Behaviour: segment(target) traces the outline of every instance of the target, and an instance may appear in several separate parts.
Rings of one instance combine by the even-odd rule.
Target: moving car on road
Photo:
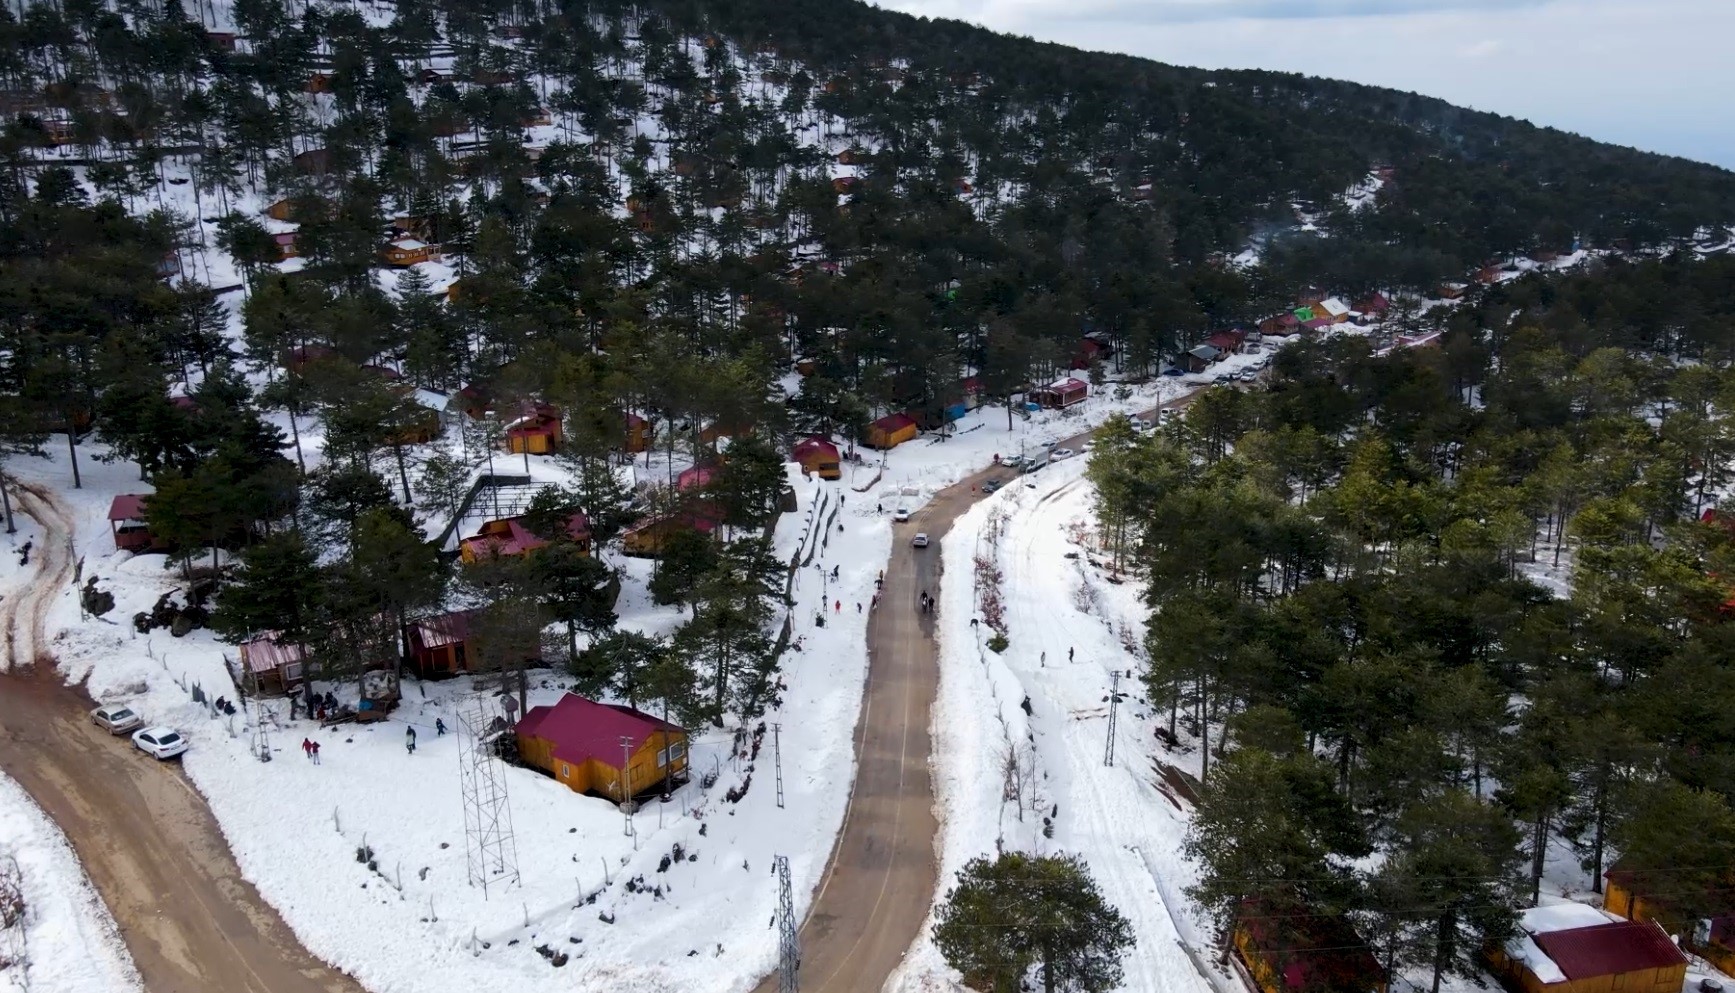
[[[912,543],[913,547],[920,548],[926,548],[929,544],[929,540],[928,535],[924,532],[920,532],[913,536]]]
[[[117,705],[97,707],[91,711],[92,722],[112,735],[125,734],[143,726],[144,722],[142,717],[128,707]]]
[[[136,748],[160,760],[164,760],[180,755],[188,749],[187,740],[178,732],[165,726],[154,726],[133,733],[132,740]]]
[[[1054,460],[1061,460],[1071,457],[1074,453],[1070,448],[1056,448],[1050,454],[1050,458]]]
[[[911,512],[907,507],[899,506],[894,510],[893,519],[896,522],[907,522],[910,518]]]
[[[988,480],[981,486],[981,492],[985,495],[991,494],[998,490],[1001,484],[998,480]]]

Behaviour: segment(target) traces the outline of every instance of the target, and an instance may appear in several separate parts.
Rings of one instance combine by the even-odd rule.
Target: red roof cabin
[[[152,533],[147,522],[145,504],[150,494],[121,494],[112,500],[108,515],[116,548],[137,554],[167,548],[167,544]]]
[[[1518,933],[1503,946],[1488,950],[1489,963],[1509,987],[1521,993],[1678,993],[1683,987],[1688,961],[1663,930],[1653,922],[1623,920],[1599,909],[1574,902],[1534,907],[1521,913]]]
[[[459,610],[411,622],[408,634],[412,668],[420,678],[432,678],[468,671],[467,645],[470,635],[470,624],[476,610]]]
[[[1259,323],[1258,329],[1263,335],[1286,336],[1298,333],[1301,329],[1301,322],[1293,312],[1286,312],[1266,319]]]
[[[559,409],[547,403],[537,403],[530,407],[517,419],[506,426],[506,441],[509,452],[520,454],[550,454],[558,448],[563,438],[562,418]]]
[[[818,475],[821,479],[832,480],[840,479],[841,473],[839,448],[823,436],[815,435],[798,442],[792,449],[792,458],[801,465],[804,473]]]
[[[239,644],[240,671],[238,680],[245,691],[257,695],[285,695],[300,685],[309,674],[305,645],[280,641],[278,632],[267,631]]]
[[[1391,308],[1390,300],[1382,293],[1376,292],[1358,299],[1352,304],[1352,308],[1361,314],[1376,318],[1383,317]]]
[[[1691,924],[1680,934],[1681,946],[1705,959],[1726,974],[1735,973],[1735,899],[1725,904],[1726,912],[1713,917],[1690,921],[1655,891],[1668,891],[1667,873],[1637,873],[1618,862],[1607,872],[1603,906],[1606,911],[1632,921],[1655,922],[1672,928]],[[1704,521],[1730,528],[1732,521],[1726,516],[1719,517],[1714,509],[1705,511]],[[1729,884],[1735,883],[1735,866],[1725,877],[1724,894],[1730,893]],[[1724,605],[1725,614],[1735,608],[1735,600]]]
[[[1089,384],[1074,377],[1067,377],[1031,391],[1030,396],[1031,400],[1043,408],[1060,409],[1065,408],[1081,402],[1089,396]]]
[[[523,516],[486,522],[477,534],[460,541],[460,559],[467,564],[493,557],[510,557],[526,555],[547,545],[548,541],[529,529]],[[565,529],[567,537],[587,555],[590,550],[590,534],[587,517],[581,512],[574,511],[568,518]]]
[[[1243,351],[1246,343],[1247,336],[1246,332],[1239,330],[1226,330],[1213,333],[1205,339],[1205,343],[1213,346],[1227,354],[1238,354]]]
[[[681,727],[623,705],[605,704],[569,692],[553,705],[531,706],[515,729],[520,760],[544,771],[573,791],[602,796],[617,803],[685,780],[688,764],[688,735]]]
[[[290,259],[299,257],[298,238],[297,232],[282,232],[272,235],[272,240],[277,249],[280,261],[286,261]]]
[[[1243,906],[1244,914],[1236,921],[1232,935],[1233,946],[1259,993],[1387,993],[1387,976],[1349,921],[1340,915],[1312,914],[1289,909],[1292,905],[1248,900]]]
[[[1079,341],[1072,356],[1070,366],[1074,369],[1088,369],[1092,364],[1105,359],[1110,353],[1110,347],[1106,344],[1091,337],[1082,337]]]
[[[707,535],[713,534],[720,525],[720,518],[714,507],[699,505],[690,510],[647,518],[622,533],[622,549],[625,554],[641,557],[656,557],[661,555],[670,539],[676,534],[689,531]]]
[[[880,418],[869,425],[863,443],[869,447],[884,450],[888,450],[916,437],[919,429],[917,422],[906,414],[896,413]]]
[[[676,490],[683,492],[707,489],[715,479],[719,468],[717,464],[712,463],[704,465],[692,467],[678,474],[676,478]]]

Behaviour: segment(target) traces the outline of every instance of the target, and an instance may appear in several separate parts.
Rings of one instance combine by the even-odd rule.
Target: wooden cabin
[[[1489,949],[1486,954],[1490,966],[1508,988],[1524,993],[1678,993],[1683,988],[1688,960],[1655,922],[1624,920],[1600,909],[1573,902],[1530,908],[1520,914],[1518,934],[1499,947]]]
[[[1074,369],[1088,369],[1095,363],[1106,359],[1110,353],[1110,349],[1107,344],[1094,338],[1082,337],[1077,344],[1071,358],[1070,367]]]
[[[506,425],[505,438],[508,451],[517,454],[549,454],[555,451],[563,440],[562,415],[558,408],[546,403],[533,404],[515,420]]]
[[[304,87],[305,92],[312,94],[322,94],[332,92],[334,84],[334,77],[327,73],[317,71],[309,75]]]
[[[314,175],[323,175],[330,170],[330,150],[323,148],[317,148],[304,151],[293,156],[291,161],[297,170],[305,174]]]
[[[552,117],[550,112],[545,108],[538,106],[528,111],[521,117],[519,122],[520,126],[526,128],[552,125]]]
[[[205,36],[214,49],[230,52],[236,51],[238,38],[237,33],[205,30]]]
[[[116,549],[139,553],[167,549],[168,543],[155,535],[149,528],[145,506],[150,494],[121,494],[114,497],[107,515]]]
[[[1089,397],[1089,384],[1074,377],[1067,377],[1031,391],[1029,395],[1032,401],[1043,407],[1053,409],[1062,409],[1078,403]]]
[[[277,200],[266,207],[264,213],[272,219],[284,222],[295,222],[301,206],[300,198],[286,197]]]
[[[435,678],[469,671],[467,647],[470,637],[470,624],[477,610],[461,610],[444,613],[410,623],[408,635],[411,667],[419,678]]]
[[[1293,905],[1247,901],[1232,933],[1232,947],[1260,993],[1315,993],[1322,990],[1337,993],[1386,993],[1389,979],[1349,921],[1341,915],[1313,914],[1288,909]]]
[[[709,535],[714,533],[721,522],[714,509],[709,507],[700,507],[695,510],[652,517],[644,520],[623,532],[622,549],[625,554],[637,557],[656,557],[662,554],[671,538],[678,533],[691,531]]]
[[[688,734],[680,727],[623,705],[604,704],[569,692],[553,705],[532,706],[514,728],[520,760],[547,773],[575,792],[598,795],[618,803],[684,781],[688,765]]]
[[[1670,907],[1667,900],[1646,892],[1644,877],[1627,869],[1617,862],[1606,874],[1603,909],[1627,920],[1653,922],[1670,929],[1690,924],[1680,935],[1681,946],[1708,961],[1726,974],[1735,974],[1735,905],[1728,913],[1696,921],[1687,921]],[[1729,525],[1715,510],[1707,510],[1702,520]],[[1727,882],[1735,883],[1735,868],[1731,868]]]
[[[322,362],[334,361],[340,358],[339,354],[335,349],[319,344],[304,344],[291,347],[285,352],[282,364],[286,370],[295,373],[302,373],[311,365]]]
[[[654,442],[654,425],[647,419],[637,414],[629,412],[625,416],[625,434],[624,451],[635,454],[647,451]]]
[[[280,262],[299,257],[298,238],[298,232],[283,232],[272,235],[272,239],[278,250]]]
[[[799,442],[792,448],[792,458],[801,465],[804,473],[817,474],[821,479],[832,480],[840,479],[841,473],[839,448],[825,437],[815,434]]]
[[[381,249],[381,257],[389,265],[397,267],[406,267],[440,259],[439,247],[416,239],[406,237],[392,241]]]
[[[916,437],[918,430],[918,423],[906,414],[897,413],[884,416],[874,421],[868,426],[863,443],[869,447],[884,450],[888,450]]]
[[[511,557],[527,555],[547,545],[548,541],[530,530],[524,516],[487,521],[476,535],[462,539],[459,548],[461,560],[467,564],[494,557]],[[591,536],[587,517],[581,512],[575,511],[569,515],[565,528],[567,538],[587,555],[591,549]]]
[[[309,675],[309,662],[305,645],[280,641],[278,633],[267,631],[239,644],[240,671],[237,678],[245,692],[256,695],[285,695],[297,688]]]

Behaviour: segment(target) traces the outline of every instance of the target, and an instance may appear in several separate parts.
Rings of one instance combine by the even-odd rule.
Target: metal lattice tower
[[[460,711],[457,722],[460,786],[463,798],[468,876],[470,885],[482,887],[486,899],[490,885],[508,887],[521,881],[504,769],[494,751],[489,726],[494,716],[484,700],[469,709]]]
[[[1107,738],[1105,746],[1105,766],[1113,767],[1114,763],[1118,704],[1124,696],[1117,690],[1121,677],[1121,672],[1114,669],[1111,673],[1111,688],[1109,696],[1109,704],[1107,728]]]
[[[781,765],[780,734],[780,724],[772,723],[773,734],[776,804],[779,809],[783,809],[785,805],[784,783]]]
[[[268,724],[268,711],[262,701],[257,701],[253,735],[251,744],[253,753],[260,762],[269,762],[272,758],[270,747]]]
[[[780,993],[798,993],[797,977],[800,957],[797,925],[795,920],[791,881],[788,859],[784,856],[774,856],[774,863],[779,885],[779,908],[778,915],[780,960],[778,989]]]

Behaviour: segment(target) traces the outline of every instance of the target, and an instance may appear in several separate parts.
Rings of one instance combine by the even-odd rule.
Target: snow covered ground
[[[0,929],[0,993],[125,993],[143,988],[111,916],[95,892],[63,834],[17,783],[0,773],[0,891],[11,882],[19,884],[25,908],[22,924]]]
[[[941,683],[934,713],[935,773],[943,826],[938,850],[942,893],[967,860],[1002,849],[1081,853],[1106,897],[1131,921],[1138,941],[1125,960],[1125,991],[1229,991],[1239,982],[1210,969],[1207,936],[1181,892],[1196,876],[1179,854],[1187,816],[1185,804],[1165,780],[1159,763],[1174,759],[1158,750],[1138,677],[1124,678],[1141,665],[1134,650],[1143,638],[1142,613],[1134,586],[1110,584],[1080,544],[1093,515],[1083,459],[1071,459],[1030,478],[1034,486],[1010,485],[961,517],[943,544],[947,565],[941,590]],[[978,608],[975,561],[981,557],[998,565],[1010,647],[998,655],[980,643],[989,632],[969,625]],[[926,928],[896,988],[911,991],[954,988]],[[1111,672],[1122,672],[1114,765],[1105,764]]]

